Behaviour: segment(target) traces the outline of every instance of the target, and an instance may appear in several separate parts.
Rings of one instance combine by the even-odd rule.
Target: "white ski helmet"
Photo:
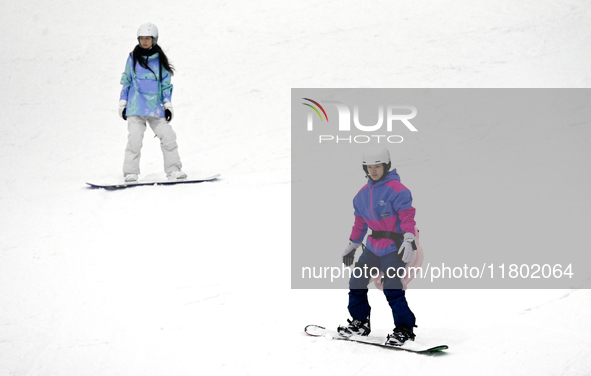
[[[144,36],[151,36],[153,39],[153,45],[156,45],[158,40],[158,30],[157,26],[151,23],[145,23],[140,26],[137,32],[138,41],[139,43],[139,37]]]
[[[362,160],[363,170],[368,173],[367,165],[373,165],[384,164],[384,176],[390,170],[391,166],[391,160],[389,151],[385,148],[381,147],[368,150],[362,154]]]

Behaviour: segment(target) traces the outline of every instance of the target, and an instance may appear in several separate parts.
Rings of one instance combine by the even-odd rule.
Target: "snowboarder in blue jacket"
[[[137,33],[138,44],[128,58],[121,80],[122,87],[119,105],[119,115],[128,122],[128,141],[126,149],[123,170],[125,181],[130,182],[137,181],[140,170],[139,166],[144,133],[148,123],[160,141],[164,160],[164,169],[169,180],[186,179],[187,175],[181,170],[182,165],[178,151],[176,135],[169,122],[175,117],[171,100],[173,88],[171,77],[174,73],[174,68],[161,48],[158,44],[158,30],[155,24],[147,23],[140,26]]]
[[[384,273],[383,291],[392,310],[395,328],[392,334],[388,335],[386,343],[395,346],[401,346],[405,341],[414,339],[415,316],[408,306],[402,284],[396,273],[414,258],[413,242],[415,237],[415,210],[412,206],[412,196],[409,190],[400,182],[400,178],[395,169],[390,172],[391,164],[390,154],[387,149],[373,149],[363,155],[362,163],[368,182],[357,194],[353,200],[355,220],[350,237],[350,242],[343,253],[343,262],[347,267],[353,264],[355,252],[365,237],[368,229],[372,230],[363,249],[363,252],[355,266],[359,273],[351,273],[348,310],[352,318],[346,326],[339,326],[338,331],[343,336],[359,335],[366,336],[370,333],[370,307],[367,295],[371,269],[376,268]]]

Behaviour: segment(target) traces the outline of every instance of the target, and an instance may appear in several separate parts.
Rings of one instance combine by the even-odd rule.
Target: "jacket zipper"
[[[376,221],[373,211],[373,188],[374,184],[372,182],[370,189],[370,209],[371,215],[373,220]]]

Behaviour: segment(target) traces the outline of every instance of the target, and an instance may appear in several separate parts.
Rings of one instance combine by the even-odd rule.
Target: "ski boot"
[[[414,341],[415,335],[413,332],[413,328],[411,327],[401,326],[403,327],[397,327],[394,329],[392,334],[387,335],[387,339],[385,344],[391,346],[402,346],[407,340]]]
[[[371,333],[370,322],[369,317],[364,321],[355,319],[351,320],[347,319],[348,325],[346,326],[339,326],[337,331],[341,336],[346,337],[350,337],[354,335],[363,336],[367,336]]]
[[[180,170],[175,170],[177,171],[173,171],[167,174],[167,179],[170,181],[187,179],[187,174]]]
[[[130,173],[126,173],[125,172],[124,177],[125,182],[134,182],[138,181],[138,174]]]

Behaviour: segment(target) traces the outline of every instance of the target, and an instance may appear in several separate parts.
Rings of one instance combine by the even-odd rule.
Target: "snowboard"
[[[139,186],[156,185],[165,185],[188,184],[197,183],[216,180],[221,174],[217,174],[212,176],[204,178],[182,179],[175,180],[151,181],[123,182],[115,184],[103,184],[85,183],[92,189],[98,189],[100,188],[108,190],[118,190],[133,187]]]
[[[396,350],[401,350],[421,354],[431,354],[440,352],[449,348],[447,345],[431,346],[426,346],[414,341],[407,341],[401,346],[385,345],[385,339],[383,338],[368,336],[359,336],[355,335],[350,337],[343,337],[336,331],[329,330],[317,325],[307,325],[304,330],[306,334],[315,337],[324,337],[330,340],[339,340],[358,343]]]

